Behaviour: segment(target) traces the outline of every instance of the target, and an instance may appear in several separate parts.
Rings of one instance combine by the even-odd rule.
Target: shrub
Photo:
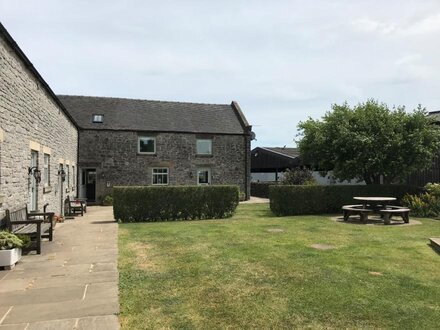
[[[410,208],[413,215],[423,217],[440,217],[440,184],[436,184],[428,183],[425,187],[425,192],[421,194],[414,195],[406,194],[402,199],[402,204]]]
[[[203,219],[223,218],[231,216],[237,207],[239,199],[239,190],[238,186],[189,186],[155,187],[148,186],[138,187],[131,186],[129,187],[114,187],[113,198],[114,196],[114,213],[115,219],[125,222],[163,221]]]
[[[16,248],[21,248],[23,245],[23,241],[18,237],[14,234],[6,231],[0,231],[0,250],[8,250]]]
[[[269,198],[269,186],[273,185],[277,185],[277,182],[252,182],[251,185],[251,196],[259,197],[264,198]]]
[[[353,196],[391,196],[397,198],[397,203],[399,203],[403,196],[408,193],[416,193],[420,191],[418,187],[403,185],[332,185],[326,186],[322,185],[308,186],[294,186],[281,185],[277,186],[271,186],[269,190],[271,210],[278,216],[293,215],[336,213],[340,212],[343,205],[354,204]]]
[[[316,184],[316,180],[313,177],[312,171],[306,168],[300,169],[302,168],[294,168],[292,169],[288,169],[284,172],[284,176],[282,180],[282,184],[287,185],[311,185]]]
[[[110,195],[106,195],[103,200],[102,203],[105,206],[109,206],[113,205],[113,197]]]

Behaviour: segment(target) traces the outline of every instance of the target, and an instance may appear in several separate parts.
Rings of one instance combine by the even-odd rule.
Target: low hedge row
[[[315,214],[334,213],[340,212],[343,205],[352,204],[360,204],[352,198],[356,196],[391,196],[397,198],[397,203],[400,203],[400,199],[406,194],[418,194],[421,188],[405,185],[332,185],[326,186],[322,185],[302,186],[279,185],[269,187],[270,207],[272,212],[278,216]]]
[[[265,198],[269,198],[269,186],[278,184],[275,182],[252,182],[251,185],[251,196]]]
[[[124,222],[166,221],[222,218],[231,216],[237,207],[239,199],[239,190],[238,186],[184,186],[160,187],[142,186],[140,187],[130,186],[128,187],[114,187],[113,198],[114,216],[116,220]]]

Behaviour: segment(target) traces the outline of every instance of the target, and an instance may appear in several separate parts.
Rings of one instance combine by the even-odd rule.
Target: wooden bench
[[[5,221],[7,229],[15,234],[20,234],[29,236],[33,245],[36,245],[30,247],[29,250],[36,250],[37,254],[41,254],[41,242],[42,238],[48,238],[51,242],[53,238],[53,222],[54,212],[41,212],[43,213],[33,212],[29,213],[26,206],[15,211],[6,210],[6,214]]]
[[[373,212],[373,210],[371,209],[364,208],[364,206],[362,205],[346,205],[342,207],[344,221],[348,221],[349,217],[352,215],[359,215],[362,222],[366,223],[368,220],[368,214]]]
[[[388,225],[389,224],[391,223],[391,219],[393,215],[398,215],[402,217],[402,219],[405,223],[409,223],[409,215],[410,209],[405,207],[395,206],[387,206],[387,209],[381,210],[380,213],[384,220],[384,224]]]
[[[66,215],[71,216],[76,216],[77,214],[81,214],[82,217],[84,213],[84,206],[82,201],[69,200],[71,199],[69,198],[71,197],[67,196],[65,202],[65,209]]]

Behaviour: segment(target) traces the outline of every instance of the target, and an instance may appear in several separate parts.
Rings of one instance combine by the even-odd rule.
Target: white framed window
[[[152,171],[152,184],[155,185],[168,185],[169,181],[169,169],[167,168],[153,168]]]
[[[66,184],[67,188],[70,188],[70,166],[68,165],[66,165]]]
[[[101,114],[94,114],[92,117],[92,122],[95,123],[103,123],[103,115]]]
[[[72,165],[72,189],[74,190],[76,186],[76,177],[75,166]]]
[[[199,155],[211,155],[212,153],[212,140],[210,139],[197,139],[196,146],[198,156]]]
[[[139,138],[138,136],[138,153],[143,154],[155,154],[156,152],[156,139],[157,138],[153,137],[140,136]]]
[[[197,184],[200,185],[210,185],[211,183],[211,169],[207,168],[201,168],[197,170]]]
[[[44,187],[49,187],[50,185],[50,155],[45,153],[44,156],[43,172],[44,180]]]

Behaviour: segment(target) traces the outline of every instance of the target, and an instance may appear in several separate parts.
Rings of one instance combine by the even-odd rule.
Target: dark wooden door
[[[96,170],[94,169],[87,169],[86,172],[86,197],[88,202],[95,202],[96,198]]]

